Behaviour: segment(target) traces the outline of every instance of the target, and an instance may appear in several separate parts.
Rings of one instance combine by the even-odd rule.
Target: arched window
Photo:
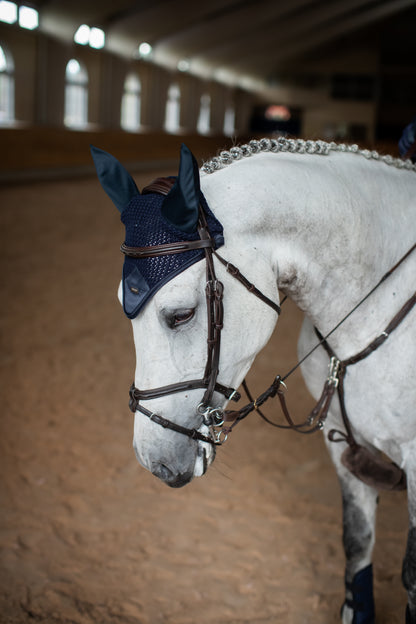
[[[199,116],[197,124],[197,129],[198,133],[203,134],[208,134],[210,131],[211,99],[210,94],[202,94],[200,102],[200,109]]]
[[[225,136],[230,137],[235,134],[235,110],[233,106],[228,106],[225,111],[223,131]]]
[[[121,110],[121,126],[124,130],[133,132],[139,130],[141,121],[141,84],[139,79],[134,73],[127,76],[124,85],[124,92],[122,97]]]
[[[75,59],[71,59],[66,66],[65,106],[64,121],[65,125],[74,128],[81,129],[86,127],[88,123],[88,75],[86,69]]]
[[[12,57],[4,48],[0,46],[0,125],[10,125],[14,120],[15,115],[14,112],[14,66]]]
[[[166,104],[165,123],[164,125],[167,132],[174,133],[178,131],[180,127],[180,90],[178,84],[173,84],[169,87],[167,100]]]

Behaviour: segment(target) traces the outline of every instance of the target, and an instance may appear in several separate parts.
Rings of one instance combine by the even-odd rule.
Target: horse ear
[[[103,188],[121,213],[125,207],[126,207],[132,198],[140,193],[134,181],[128,172],[114,156],[92,145],[90,147],[99,180]]]
[[[183,144],[181,145],[179,172],[176,182],[169,193],[164,200],[161,209],[162,214],[166,220],[182,231],[189,233],[195,232],[197,228],[199,209],[200,182],[198,165],[195,158],[187,146]]]

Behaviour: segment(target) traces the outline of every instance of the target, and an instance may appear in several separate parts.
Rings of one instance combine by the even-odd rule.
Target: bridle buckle
[[[339,384],[339,378],[340,360],[333,355],[330,360],[329,366],[329,370],[327,379],[327,383],[335,388],[337,388]]]

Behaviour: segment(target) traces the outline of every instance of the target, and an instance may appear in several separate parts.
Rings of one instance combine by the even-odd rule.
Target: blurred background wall
[[[8,181],[78,174],[92,171],[88,147],[91,142],[104,147],[132,166],[168,165],[176,158],[180,141],[184,139],[200,158],[211,156],[216,150],[252,136],[279,134],[351,142],[380,147],[396,154],[400,133],[416,114],[416,66],[414,54],[416,7],[415,0],[336,0],[330,3],[314,0],[295,0],[291,3],[243,0],[214,1],[207,7],[189,0],[142,2],[121,1],[115,8],[112,2],[64,2],[60,0],[41,0],[23,3],[0,1],[0,180]]]

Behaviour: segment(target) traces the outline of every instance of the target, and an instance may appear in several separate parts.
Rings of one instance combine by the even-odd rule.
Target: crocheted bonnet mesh
[[[176,254],[158,256],[138,259],[126,256],[123,267],[123,308],[128,318],[135,318],[152,296],[165,284],[184,270],[205,257],[204,249],[196,249]],[[166,220],[161,213],[161,207],[165,198],[156,192],[134,197],[121,215],[121,220],[126,228],[126,234],[125,241],[126,245],[134,247],[144,247],[169,243],[195,240],[199,240],[199,232],[185,233]],[[224,243],[222,226],[210,210],[204,196],[200,192],[200,203],[205,214],[210,234],[214,241],[217,249]]]
[[[224,244],[223,227],[211,211],[200,189],[198,164],[189,149],[182,144],[178,177],[172,177],[174,183],[167,196],[156,192],[148,192],[141,194],[129,173],[112,155],[91,145],[91,151],[101,185],[121,213],[121,219],[126,228],[125,243],[128,247],[149,247],[163,244],[199,240],[197,226],[200,209],[204,211],[210,235],[216,249]],[[135,318],[154,294],[169,281],[192,265],[205,257],[204,249],[194,249],[175,254],[169,254],[153,257],[137,258],[125,256],[122,275],[123,309],[129,319]]]

